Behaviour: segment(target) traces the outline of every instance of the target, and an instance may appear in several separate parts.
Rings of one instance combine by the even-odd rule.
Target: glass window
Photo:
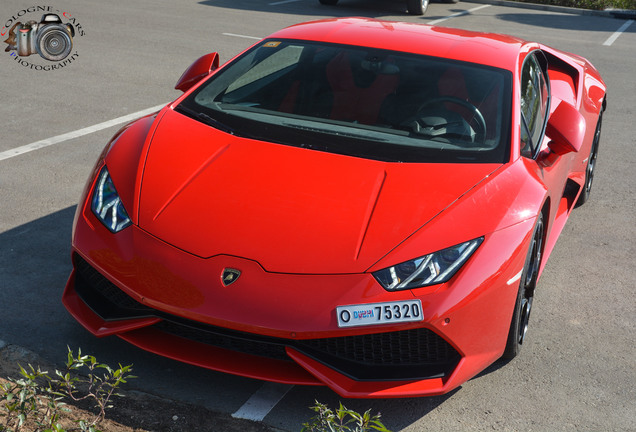
[[[510,141],[511,73],[505,70],[474,64],[399,52],[354,46],[290,40],[265,40],[223,68],[191,94],[176,110],[195,119],[237,135],[272,142],[364,158],[389,161],[445,163],[504,163],[509,157]]]
[[[260,79],[279,72],[291,66],[295,66],[298,62],[303,49],[296,46],[287,46],[279,50],[274,51],[272,55],[265,57],[259,62],[249,69],[241,76],[228,86],[226,93],[231,93],[245,86],[255,82]],[[271,43],[275,46],[275,43]]]
[[[538,60],[537,56],[533,53],[526,60],[522,69],[521,78],[521,152],[523,156],[531,158],[535,157],[541,144],[547,118],[549,106],[549,86],[544,69]]]

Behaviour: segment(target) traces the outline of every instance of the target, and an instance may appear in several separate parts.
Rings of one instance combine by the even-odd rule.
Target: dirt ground
[[[182,432],[189,431],[259,432],[274,432],[264,424],[233,418],[226,414],[217,413],[198,406],[178,402],[135,391],[127,391],[125,387],[120,392],[125,396],[113,399],[113,408],[106,411],[106,419],[96,426],[101,432]],[[56,366],[45,364],[37,355],[16,345],[4,345],[0,340],[0,385],[7,383],[6,377],[16,379],[20,377],[19,364],[26,368],[29,364],[44,371],[53,372]],[[67,431],[77,427],[79,419],[92,420],[94,416],[89,405],[84,407],[69,405],[71,412],[63,414],[61,424]],[[0,431],[4,425],[4,408],[0,404]],[[27,427],[22,429],[29,432],[35,429]]]

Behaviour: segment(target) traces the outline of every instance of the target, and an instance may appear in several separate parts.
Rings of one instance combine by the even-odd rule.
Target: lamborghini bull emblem
[[[241,271],[236,269],[230,268],[225,268],[222,273],[221,278],[222,284],[226,287],[230,285],[236,281],[240,276],[241,275]]]

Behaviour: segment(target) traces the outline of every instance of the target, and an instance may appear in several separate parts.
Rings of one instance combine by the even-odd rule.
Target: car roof
[[[421,24],[387,21],[368,18],[335,18],[297,24],[274,33],[267,39],[294,39],[363,46],[407,52],[482,64],[514,71],[519,53],[528,42],[511,36],[492,33],[485,33]]]

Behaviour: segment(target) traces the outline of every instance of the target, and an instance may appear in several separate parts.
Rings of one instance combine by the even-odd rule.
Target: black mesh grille
[[[289,346],[356,380],[400,380],[442,377],[450,374],[460,360],[460,354],[441,337],[429,329],[422,328],[391,332],[339,337],[304,340],[293,340],[269,337],[211,326],[163,313],[136,302],[94,269],[78,255],[74,255],[74,263],[77,270],[75,287],[81,298],[103,319],[110,320],[155,316],[164,319],[153,326],[156,330],[201,343],[243,353],[280,360],[290,360],[285,351],[285,347]]]
[[[305,353],[355,379],[362,380],[393,379],[391,380],[443,377],[451,372],[460,360],[460,356],[456,350],[441,337],[429,329],[419,328],[401,331],[300,341],[296,347]]]
[[[73,254],[73,261],[76,271],[75,289],[78,294],[91,309],[101,317],[106,320],[118,320],[130,318],[138,318],[156,315],[154,310],[138,302],[129,296],[92,267],[78,254]]]
[[[272,359],[291,361],[285,351],[285,345],[282,339],[268,338],[258,335],[253,335],[205,325],[198,325],[191,322],[187,323],[174,321],[165,320],[153,326],[153,327],[161,331],[201,343],[229,350]]]
[[[427,329],[414,329],[402,331],[364,335],[309,340],[301,343],[303,347],[330,355],[342,357],[352,361],[377,365],[401,364],[405,365],[414,364],[420,364],[424,362],[443,362],[456,355],[456,351],[442,338],[435,333]]]

